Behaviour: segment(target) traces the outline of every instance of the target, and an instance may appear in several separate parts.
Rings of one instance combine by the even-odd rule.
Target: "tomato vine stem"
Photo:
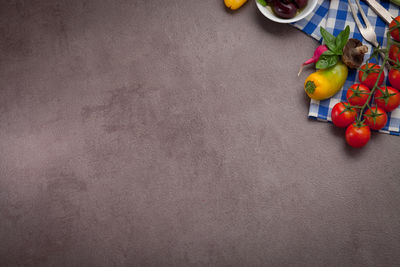
[[[387,62],[391,61],[388,56],[389,54],[389,49],[392,43],[390,36],[391,31],[397,28],[399,28],[399,25],[395,25],[397,26],[392,29],[390,29],[387,33],[387,49],[376,48],[379,52],[383,52],[384,54],[383,62],[380,66],[377,78],[373,87],[370,92],[368,97],[367,100],[363,106],[352,106],[352,108],[360,108],[360,111],[358,115],[357,122],[361,122],[364,111],[366,107],[371,108],[369,104],[373,95],[374,95],[375,91],[379,88],[378,83],[379,85],[380,78],[384,72],[385,67]],[[370,57],[367,61],[367,66],[369,62],[373,57]]]

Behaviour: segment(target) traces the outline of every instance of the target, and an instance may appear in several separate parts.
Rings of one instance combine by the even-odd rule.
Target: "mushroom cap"
[[[368,51],[368,47],[362,44],[363,43],[359,40],[354,38],[350,38],[343,49],[342,61],[350,68],[356,68],[360,67],[364,59],[364,54]]]

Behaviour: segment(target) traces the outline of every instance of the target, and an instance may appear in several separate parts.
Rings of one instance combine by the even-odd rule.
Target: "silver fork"
[[[366,26],[365,27],[363,26],[358,18],[357,13],[353,5],[352,5],[350,0],[348,0],[348,3],[352,14],[357,26],[358,27],[360,32],[364,39],[370,43],[375,47],[379,47],[379,43],[377,41],[376,34],[368,19],[360,5],[359,0],[353,0],[356,2],[359,11]],[[385,55],[381,52],[380,51],[380,55],[383,59]]]

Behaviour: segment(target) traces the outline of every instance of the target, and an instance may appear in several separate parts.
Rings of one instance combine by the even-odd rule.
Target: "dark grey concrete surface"
[[[307,119],[308,101],[301,84],[312,69],[307,69],[302,77],[297,77],[298,65],[311,55],[318,43],[289,25],[273,23],[260,15],[252,0],[235,13],[227,11],[220,0],[191,1],[183,0],[131,0],[41,1],[3,0],[0,6],[0,266],[395,266],[400,264],[400,137],[374,133],[370,143],[362,150],[349,149],[345,144],[343,131],[328,124]]]

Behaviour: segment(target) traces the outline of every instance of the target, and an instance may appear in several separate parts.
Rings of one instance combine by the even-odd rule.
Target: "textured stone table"
[[[332,125],[307,119],[309,101],[302,90],[302,82],[312,69],[307,69],[302,77],[296,77],[299,64],[312,54],[318,43],[289,25],[273,23],[260,15],[252,0],[235,13],[227,11],[220,0],[193,1],[181,0],[134,0],[42,1],[4,0],[0,5],[0,266],[392,266],[400,264],[400,137],[374,133],[371,142],[362,150],[349,149],[345,144],[343,130],[335,129]]]

